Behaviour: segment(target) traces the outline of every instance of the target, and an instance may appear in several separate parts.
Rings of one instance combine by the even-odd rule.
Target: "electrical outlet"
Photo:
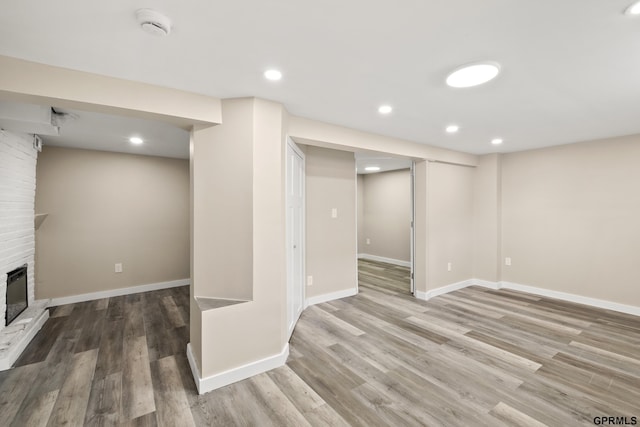
[[[370,238],[366,238],[366,244],[369,245],[370,243]]]
[[[334,219],[338,217],[338,212],[337,208],[332,208],[331,215],[332,218]]]
[[[312,286],[313,284],[313,276],[307,276],[307,286]]]
[[[122,263],[116,263],[115,266],[115,273],[122,273],[123,271],[123,267]]]
[[[511,259],[510,257],[506,257],[505,260],[505,265],[507,266],[511,266]]]
[[[452,264],[453,263],[449,262],[447,264],[447,271],[452,271]]]

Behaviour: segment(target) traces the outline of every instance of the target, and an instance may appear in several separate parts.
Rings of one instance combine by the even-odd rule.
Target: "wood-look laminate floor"
[[[59,425],[262,426],[504,426],[559,426],[594,425],[594,416],[640,417],[640,320],[635,317],[510,291],[492,291],[472,286],[425,302],[377,285],[370,286],[361,278],[360,295],[310,307],[302,315],[291,341],[291,355],[285,366],[198,397],[184,353],[188,335],[188,291],[186,287],[59,307],[11,370],[0,373],[0,424],[19,426]]]
[[[358,259],[358,276],[359,282],[377,290],[390,290],[405,294],[411,294],[410,283],[410,268],[387,263],[367,260],[363,259]]]

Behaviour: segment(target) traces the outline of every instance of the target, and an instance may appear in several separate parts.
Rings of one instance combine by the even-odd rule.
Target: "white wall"
[[[428,235],[427,239],[428,253],[428,288],[432,289],[460,282],[472,278],[473,268],[473,186],[475,168],[433,162],[428,164],[427,215]],[[451,263],[451,271],[448,270],[448,263]]]
[[[35,268],[34,261],[35,249],[34,226],[34,206],[36,182],[36,172],[37,152],[33,147],[33,135],[13,133],[5,130],[0,130],[0,329],[4,329],[4,321],[6,306],[6,273],[28,263],[28,301],[30,305],[34,300]]]
[[[313,277],[313,285],[306,288],[306,298],[312,298],[337,292],[354,291],[357,287],[357,279],[356,240],[357,236],[356,221],[356,186],[355,159],[353,153],[310,146],[305,148],[306,189],[306,274]],[[333,219],[331,215],[333,207],[337,209],[338,217]]]
[[[60,298],[189,278],[189,166],[186,160],[79,149],[45,146],[39,158],[37,169],[36,210],[50,214],[36,233],[37,282],[36,293],[38,298]],[[123,273],[115,273],[115,263],[123,263]]]
[[[640,245],[640,166],[640,136],[636,135],[503,155],[501,172],[502,200],[502,255],[512,259],[512,266],[502,265],[502,280],[510,282],[636,306],[640,306],[640,269],[639,265]]]
[[[248,374],[243,365],[255,363],[262,367],[261,360],[276,357],[278,364],[283,364],[287,349],[286,306],[285,173],[285,144],[284,129],[286,113],[280,104],[253,98],[224,100],[222,104],[225,123],[217,127],[193,131],[192,137],[192,188],[193,196],[192,227],[192,295],[202,301],[207,298],[232,299],[247,299],[242,303],[212,310],[195,302],[191,308],[191,345],[199,372],[206,384],[225,382],[226,371],[239,369],[235,381]],[[241,245],[233,240],[237,237],[243,240]],[[228,222],[240,221],[232,227]],[[219,162],[231,162],[223,167]],[[242,268],[248,271],[237,274]]]
[[[409,169],[359,175],[358,182],[363,184],[358,187],[358,198],[363,206],[358,208],[362,210],[362,224],[358,224],[358,255],[364,254],[409,263],[411,256],[411,230],[410,226],[411,218],[411,177]]]
[[[479,157],[478,164],[475,171],[473,193],[473,277],[492,282],[500,281],[501,235],[501,154],[492,154]]]

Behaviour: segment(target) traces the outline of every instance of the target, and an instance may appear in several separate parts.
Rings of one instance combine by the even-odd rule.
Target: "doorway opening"
[[[356,152],[357,180],[357,234],[359,283],[372,287],[383,292],[389,291],[410,295],[416,293],[413,278],[414,262],[414,179],[412,159],[392,156],[387,154]]]

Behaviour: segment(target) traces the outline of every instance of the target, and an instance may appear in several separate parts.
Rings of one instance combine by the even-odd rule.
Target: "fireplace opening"
[[[27,288],[27,264],[8,273],[7,274],[6,308],[5,321],[5,326],[7,326],[21,313],[28,307]]]

